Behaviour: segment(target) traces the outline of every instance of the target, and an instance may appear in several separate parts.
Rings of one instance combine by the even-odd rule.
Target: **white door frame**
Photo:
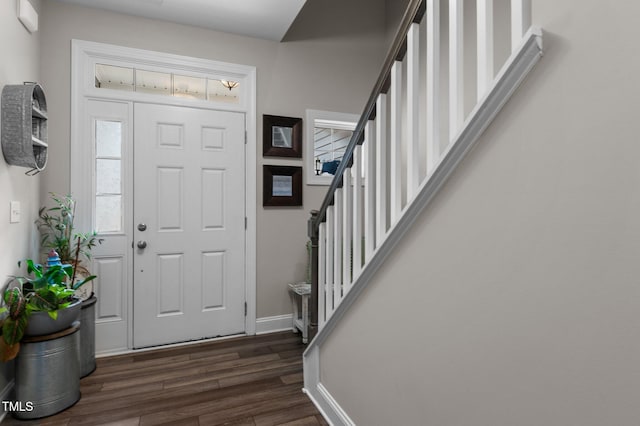
[[[245,167],[246,179],[245,200],[247,223],[245,238],[245,291],[247,307],[245,322],[245,333],[252,336],[256,331],[256,215],[257,211],[256,176],[257,161],[256,156],[256,71],[255,67],[112,45],[78,40],[72,40],[71,93],[71,150],[70,191],[78,199],[76,223],[79,229],[94,229],[92,195],[93,183],[93,168],[89,160],[92,148],[83,139],[82,130],[84,115],[83,107],[88,99],[152,103],[192,107],[215,110],[242,112],[246,114],[246,148]],[[241,91],[239,103],[233,104],[211,101],[185,99],[176,97],[106,89],[95,87],[94,72],[96,63],[150,70],[177,73],[236,81],[240,82]],[[128,348],[132,349],[132,304],[126,307],[128,322]],[[127,300],[131,300],[132,294],[131,280],[126,284]]]

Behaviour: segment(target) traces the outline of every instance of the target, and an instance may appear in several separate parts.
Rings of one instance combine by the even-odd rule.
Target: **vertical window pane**
[[[96,191],[97,195],[108,194],[121,194],[121,161],[117,159],[97,159],[96,164]]]
[[[105,233],[122,232],[122,196],[118,195],[110,195],[108,196],[96,196],[96,231],[99,233]]]
[[[121,157],[122,123],[113,121],[97,120],[96,123],[96,155],[99,157]]]
[[[105,120],[95,120],[95,150],[96,154],[95,163],[95,215],[96,231],[100,233],[107,233],[122,232],[123,215],[122,196],[122,150],[123,138],[121,122]]]

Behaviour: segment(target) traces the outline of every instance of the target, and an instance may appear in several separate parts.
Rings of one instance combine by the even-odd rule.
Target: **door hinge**
[[[244,222],[245,226],[245,230],[247,230],[248,226],[248,219],[249,218],[245,217],[245,221]]]
[[[247,316],[247,302],[245,302],[244,305],[244,315]]]
[[[245,138],[243,139],[245,139],[244,142],[246,145],[248,142],[248,134],[246,130],[245,132],[245,136],[244,134]]]

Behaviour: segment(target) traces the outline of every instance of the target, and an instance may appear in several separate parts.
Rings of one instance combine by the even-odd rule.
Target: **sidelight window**
[[[102,120],[95,120],[95,193],[96,231],[102,234],[123,232],[123,190],[122,167],[122,123],[118,121]]]

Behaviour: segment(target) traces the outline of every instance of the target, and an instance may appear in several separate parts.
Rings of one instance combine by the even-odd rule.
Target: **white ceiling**
[[[168,21],[253,37],[271,40],[281,41],[290,26],[307,0],[56,0],[62,2],[83,5],[126,14]]]

